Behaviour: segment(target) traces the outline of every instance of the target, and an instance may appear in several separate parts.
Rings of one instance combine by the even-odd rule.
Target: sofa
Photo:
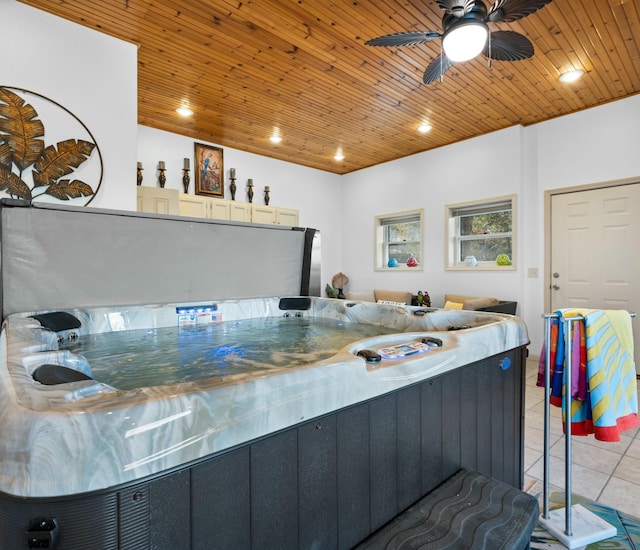
[[[505,313],[515,315],[518,302],[501,300],[493,297],[484,297],[470,296],[455,294],[445,294],[444,299],[444,309],[459,309]],[[344,297],[348,300],[389,303],[410,305],[416,303],[416,296],[410,292],[375,289],[373,291],[357,292],[346,292]]]
[[[493,297],[480,297],[452,294],[445,294],[444,301],[444,309],[457,309],[481,311],[504,313],[515,315],[517,306],[517,302],[500,300]]]
[[[345,293],[345,298],[348,300],[375,302],[385,302],[399,304],[412,305],[413,295],[411,292],[374,289],[373,291],[363,292],[349,292]]]

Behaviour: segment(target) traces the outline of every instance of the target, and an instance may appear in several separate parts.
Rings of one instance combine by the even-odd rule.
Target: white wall
[[[543,190],[628,178],[640,175],[640,94],[631,97],[538,124],[532,127],[538,144],[538,189]]]
[[[11,0],[0,0],[0,19],[2,23],[2,47],[3,85],[30,90],[51,99],[69,110],[85,124],[93,135],[102,154],[104,165],[103,182],[90,207],[125,209],[135,208],[135,165],[137,113],[137,47]],[[45,144],[49,145],[49,135],[54,139],[56,122],[47,117],[45,128]],[[58,130],[63,139],[76,136],[65,136],[63,128]]]
[[[341,179],[338,175],[241,151],[223,146],[224,188],[224,197],[230,200],[229,181],[229,169],[236,168],[237,201],[247,202],[246,183],[250,177],[254,183],[254,204],[263,204],[263,190],[266,185],[270,187],[270,206],[298,209],[300,213],[299,225],[320,230],[322,249],[322,288],[341,269],[342,223],[339,213],[340,207]],[[165,187],[183,191],[182,178],[183,158],[190,158],[194,167],[194,139],[142,126],[138,126],[138,161],[143,163],[143,186],[158,186],[156,168],[160,160],[165,161],[167,181]],[[192,169],[189,193],[194,193],[194,178]],[[198,142],[218,146],[217,144],[199,140]]]
[[[474,295],[495,295],[505,299],[513,299],[520,294],[519,271],[445,271],[444,214],[445,205],[462,201],[489,198],[519,192],[521,185],[521,150],[522,128],[514,127],[503,131],[423,153],[346,175],[343,179],[344,231],[346,236],[343,248],[343,271],[351,277],[351,290],[381,289],[428,290],[434,304],[442,304],[444,293],[457,293]],[[373,271],[373,216],[408,210],[424,207],[425,232],[422,271]]]

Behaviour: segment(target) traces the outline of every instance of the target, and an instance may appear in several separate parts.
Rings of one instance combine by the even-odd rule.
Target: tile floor
[[[572,442],[572,493],[582,496],[640,518],[640,429],[633,429],[622,433],[620,442],[611,443],[598,441],[592,436],[574,436]],[[525,413],[525,490],[543,478],[544,418],[544,389],[536,386],[537,372],[537,359],[530,358],[527,362]],[[562,432],[561,409],[552,405],[550,425],[550,492],[564,491],[565,467],[564,463],[565,443]]]

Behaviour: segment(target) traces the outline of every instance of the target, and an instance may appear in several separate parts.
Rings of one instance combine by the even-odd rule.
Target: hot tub
[[[519,317],[490,313],[439,310],[303,297],[289,297],[108,308],[88,308],[12,314],[5,320],[0,349],[0,504],[6,512],[0,523],[0,538],[12,547],[45,547],[73,550],[90,547],[128,550],[190,548],[350,548],[461,467],[474,469],[520,487],[523,474],[522,423],[526,329]],[[337,342],[325,344],[323,333],[300,345],[277,347],[278,335],[300,325],[305,333],[324,326],[340,332]],[[273,357],[272,362],[258,363],[248,342],[238,342],[236,328],[260,321],[273,343],[257,345],[261,357]],[[148,338],[170,362],[184,362],[177,370],[164,361],[122,351],[132,337],[144,349]],[[242,360],[227,366],[225,357],[237,355]],[[217,340],[219,332],[234,335],[231,341]],[[175,380],[184,366],[186,381]],[[211,339],[211,349],[202,346],[202,338]],[[109,355],[106,369],[100,353]],[[108,373],[109,360],[118,374]],[[303,356],[294,351],[306,345]]]
[[[321,290],[320,234],[317,230],[21,202],[0,200],[0,302],[3,322],[0,347],[0,547],[25,548],[127,550],[351,548],[463,467],[521,488],[523,480],[524,367],[528,340],[524,325],[518,317],[489,313],[446,311],[311,298]],[[273,347],[284,327],[303,333],[303,342]],[[326,327],[339,336],[330,347],[314,335]],[[261,337],[238,336],[242,324]],[[230,341],[217,341],[218,333],[237,335]],[[148,350],[141,356],[130,353],[131,348]]]
[[[185,471],[203,462],[316,422],[316,431],[325,418],[357,406],[442,377],[448,373],[495,358],[490,367],[499,373],[521,368],[521,351],[528,342],[526,329],[520,318],[502,314],[440,310],[304,297],[288,297],[113,308],[89,308],[13,314],[7,318],[1,335],[0,394],[0,490],[7,501],[66,502],[70,496],[121,495],[123,489]],[[246,358],[254,351],[235,328],[260,318],[272,341],[288,323],[329,324],[354,339],[323,350],[317,340],[303,356],[288,361],[279,349],[268,350],[264,364],[251,358],[220,369],[216,368],[231,353]],[[178,369],[157,378],[156,371],[170,368],[142,355],[115,352],[114,370],[145,371],[154,376],[150,386],[111,377],[92,348],[94,342],[124,337],[147,338],[162,356],[188,350],[194,338],[212,338],[233,326],[231,342],[216,342],[202,369],[199,357],[189,356]],[[185,382],[179,379],[180,371],[187,364],[196,367]],[[103,540],[101,548],[147,548],[149,544],[112,546]],[[62,512],[47,506],[42,516],[58,517]],[[26,512],[22,507],[16,513],[22,518]],[[522,392],[517,385],[508,391]]]

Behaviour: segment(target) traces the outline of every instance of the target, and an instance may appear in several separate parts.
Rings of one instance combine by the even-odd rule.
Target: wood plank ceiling
[[[441,82],[422,85],[422,75],[429,62],[440,53],[440,40],[412,47],[376,48],[363,45],[371,37],[408,30],[442,30],[442,11],[433,0],[19,0],[26,4],[138,45],[138,121],[142,125],[331,172],[342,174],[519,124],[525,126],[640,93],[640,0],[556,0],[530,16],[510,24],[490,24],[492,30],[515,30],[527,36],[535,46],[535,57],[525,61],[487,63],[484,57],[453,65]],[[559,74],[573,68],[585,70],[585,77],[570,85],[558,83]],[[174,110],[184,103],[195,112],[191,118],[182,118]],[[424,121],[433,126],[430,132],[420,135],[415,128]],[[283,141],[275,146],[268,139],[276,127]],[[339,147],[345,153],[342,162],[332,159]]]

